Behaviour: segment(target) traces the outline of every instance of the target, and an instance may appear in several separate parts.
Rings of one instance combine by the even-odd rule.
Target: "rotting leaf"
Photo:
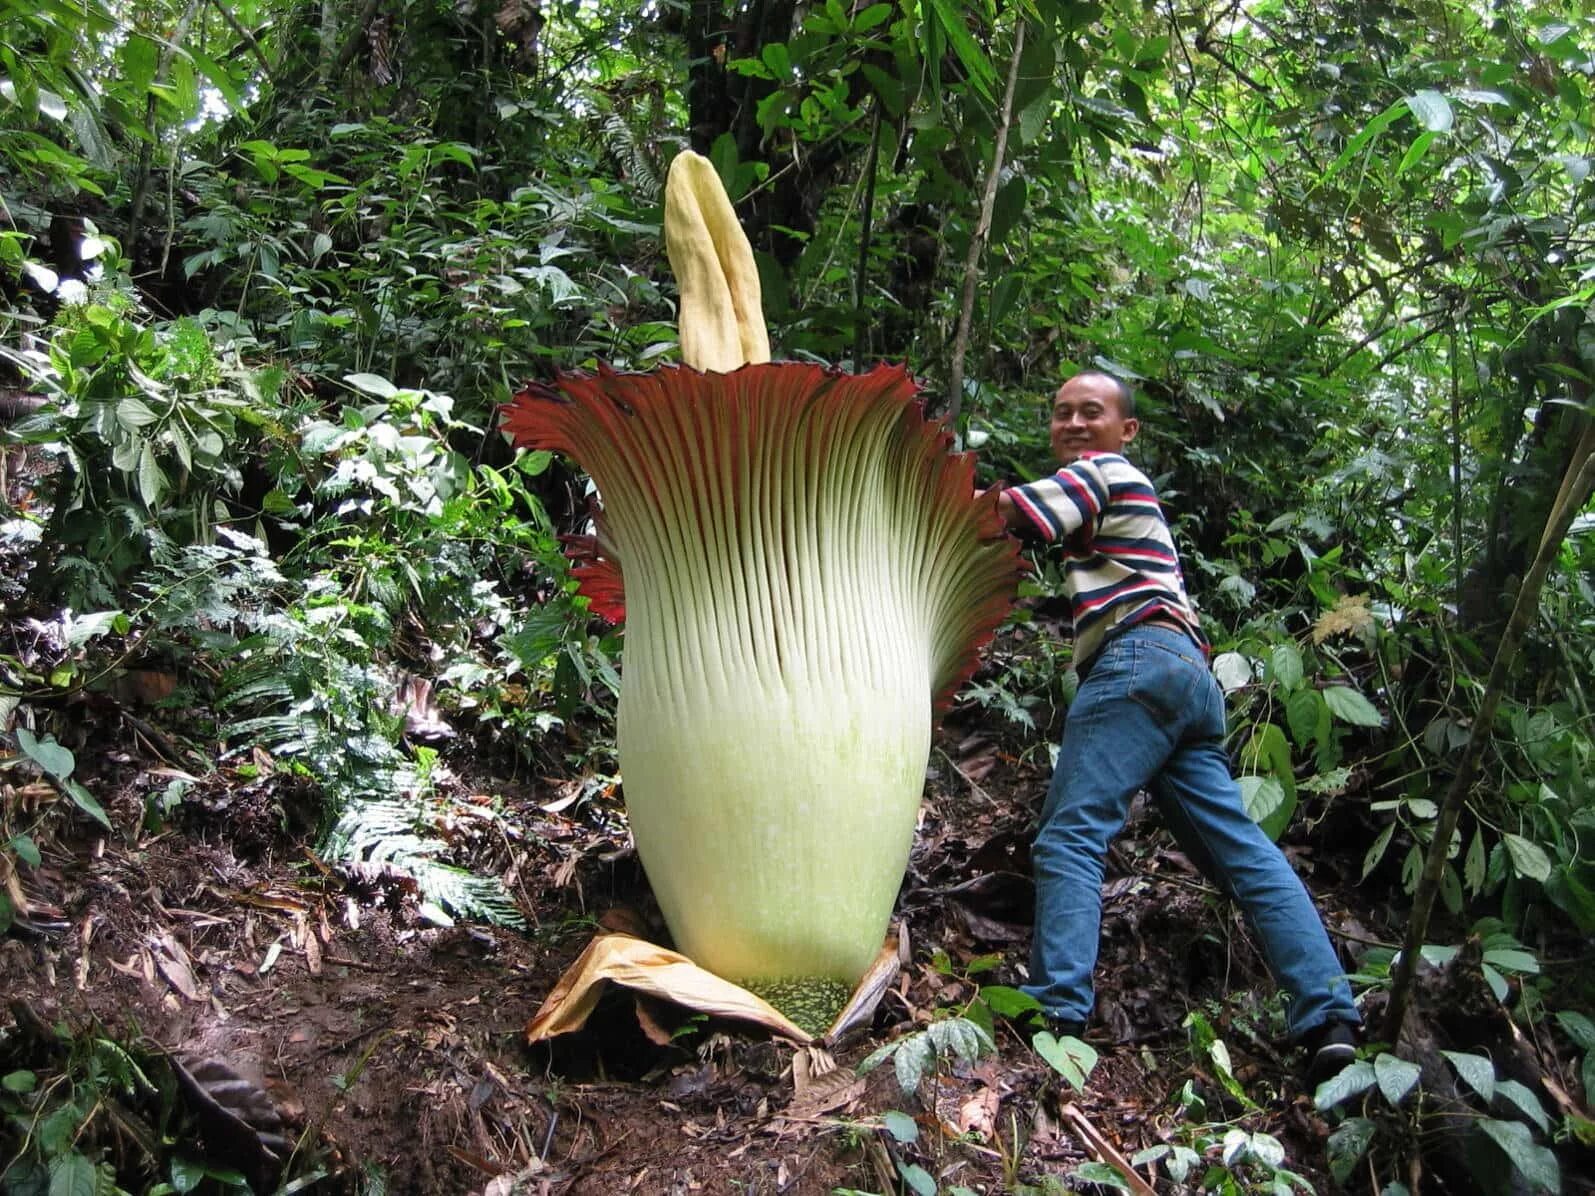
[[[275,1178],[289,1147],[281,1116],[270,1097],[255,1083],[218,1058],[169,1056],[181,1087],[193,1105],[213,1154],[237,1165],[265,1185]]]
[[[188,1000],[198,1002],[205,1000],[205,996],[193,973],[187,952],[168,931],[164,930],[150,937],[149,943],[155,964],[168,983]]]

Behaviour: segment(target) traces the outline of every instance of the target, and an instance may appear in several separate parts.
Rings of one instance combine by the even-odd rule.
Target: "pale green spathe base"
[[[731,980],[766,980],[808,975],[856,982],[879,952],[912,842],[930,744],[929,684],[922,673],[896,693],[819,692],[807,694],[748,692],[702,696],[688,708],[644,709],[653,687],[632,673],[622,693],[619,735],[626,803],[639,853],[678,949],[705,968]]]

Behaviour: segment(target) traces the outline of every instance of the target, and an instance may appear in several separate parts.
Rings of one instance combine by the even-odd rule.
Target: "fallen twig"
[[[1070,1104],[1062,1107],[1062,1114],[1085,1144],[1096,1154],[1098,1160],[1112,1166],[1123,1175],[1129,1186],[1129,1190],[1139,1196],[1156,1196],[1156,1190],[1143,1179],[1126,1158],[1089,1120],[1077,1106]]]

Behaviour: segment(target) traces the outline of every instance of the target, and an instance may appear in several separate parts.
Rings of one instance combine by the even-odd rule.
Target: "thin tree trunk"
[[[156,127],[157,99],[153,88],[146,101],[145,126],[147,135],[141,148],[138,169],[131,198],[126,249],[129,260],[136,261],[138,236],[151,172],[154,147],[159,138]],[[185,41],[189,27],[207,0],[190,0],[187,7],[170,37],[161,48],[155,79],[157,86],[166,83],[176,48]]]
[[[1495,715],[1521,644],[1537,612],[1540,593],[1571,524],[1595,488],[1595,419],[1587,423],[1574,451],[1532,565],[1521,584],[1513,610],[1498,647],[1462,760],[1444,798],[1425,860],[1397,970],[1393,978],[1383,1026],[1383,1038],[1394,1044],[1399,1038],[1419,964],[1423,944],[1447,860],[1448,847],[1492,732]]]
[[[338,18],[338,0],[321,0],[319,32],[320,49],[317,73],[321,91],[325,93],[337,73],[336,66],[341,31]]]
[[[980,262],[989,234],[1000,175],[1004,162],[1026,25],[1022,14],[1017,14],[1015,22],[1015,37],[991,166],[986,181],[978,223],[971,237],[965,263],[961,306],[950,366],[945,418],[950,425],[955,425],[961,412],[964,382],[964,364],[970,338],[975,294],[980,272]]]
[[[872,236],[872,223],[882,119],[881,103],[877,98],[870,145],[865,167],[866,179],[862,207],[860,242],[855,284],[854,327],[855,331],[852,369],[862,373],[867,346],[867,330],[864,313],[868,260]]]

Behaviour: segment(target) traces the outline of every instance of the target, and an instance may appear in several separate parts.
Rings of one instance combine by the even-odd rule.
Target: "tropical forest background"
[[[1229,703],[1235,764],[1254,815],[1287,844],[1335,843],[1370,905],[1420,910],[1431,963],[1465,955],[1518,1026],[1563,1064],[1552,1095],[1457,1066],[1522,1191],[1589,1157],[1595,874],[1595,517],[1589,513],[1595,309],[1595,19],[1570,0],[1126,0],[990,3],[757,0],[0,0],[0,881],[0,935],[40,925],[26,894],[72,833],[152,834],[208,785],[276,786],[325,867],[407,876],[413,901],[433,922],[524,926],[528,914],[481,838],[441,811],[440,763],[462,749],[504,775],[570,777],[575,798],[618,819],[612,721],[625,641],[575,596],[559,538],[584,527],[591,489],[571,462],[508,448],[498,410],[524,384],[570,369],[647,369],[676,358],[674,287],[660,237],[662,182],[673,155],[691,147],[713,160],[755,248],[775,356],[854,368],[903,361],[990,483],[1044,472],[1049,395],[1075,369],[1109,369],[1135,384],[1144,427],[1136,452],[1173,519]],[[1071,685],[1055,563],[1038,554],[1017,607],[959,708],[1042,769]],[[1406,1075],[1388,1054],[1342,1155],[1355,1161],[1402,1116]],[[122,736],[176,764],[127,811],[101,758]],[[52,1107],[17,1069],[0,1100],[12,1120]],[[75,1138],[42,1143],[31,1129],[17,1149],[60,1173]],[[1365,954],[1358,987],[1398,987],[1389,949]]]

